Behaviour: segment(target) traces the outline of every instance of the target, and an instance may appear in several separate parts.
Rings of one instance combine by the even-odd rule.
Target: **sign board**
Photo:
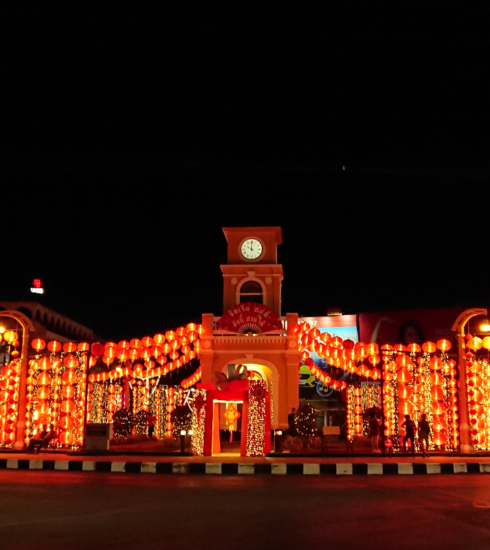
[[[90,450],[109,450],[109,444],[113,434],[113,428],[112,424],[102,424],[88,423],[85,427],[85,449]]]
[[[340,434],[340,427],[338,426],[323,426],[323,435],[332,435],[339,436]]]
[[[42,286],[42,281],[39,279],[34,279],[33,282],[33,287],[30,289],[32,293],[40,294],[44,294],[44,290]]]

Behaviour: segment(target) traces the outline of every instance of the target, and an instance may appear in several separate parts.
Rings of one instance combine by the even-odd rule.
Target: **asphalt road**
[[[478,475],[353,477],[255,476],[178,476],[19,471],[0,472],[0,549],[71,550],[98,548],[109,549],[208,549],[216,550],[295,549],[408,549],[412,550],[441,549],[490,549],[490,476]]]

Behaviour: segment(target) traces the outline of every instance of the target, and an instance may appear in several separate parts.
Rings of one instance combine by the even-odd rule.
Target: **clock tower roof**
[[[280,227],[228,227],[223,229],[227,242],[228,254],[228,261],[226,265],[221,265],[224,279],[224,312],[237,304],[247,302],[260,303],[269,307],[279,315],[281,314],[281,286],[283,278],[283,268],[278,262],[278,245],[282,244],[282,232]]]
[[[274,236],[275,244],[279,245],[282,244],[282,231],[281,227],[230,227],[222,229],[228,242],[230,241],[230,236],[234,236],[238,235],[251,237],[256,236],[260,237],[265,235]]]

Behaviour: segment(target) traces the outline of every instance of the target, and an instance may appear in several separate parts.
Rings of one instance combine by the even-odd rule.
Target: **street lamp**
[[[186,435],[192,436],[194,431],[190,430],[187,431],[184,429],[180,431],[181,449],[181,454],[184,454],[185,452],[185,439]]]
[[[275,431],[274,444],[274,452],[277,453],[279,452],[279,440],[278,438],[283,435],[283,434],[282,430],[277,430]]]
[[[485,318],[482,322],[480,326],[480,330],[483,332],[490,332],[490,322],[488,318]]]

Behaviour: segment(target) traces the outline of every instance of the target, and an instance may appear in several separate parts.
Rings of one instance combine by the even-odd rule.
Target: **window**
[[[251,302],[263,304],[263,294],[262,287],[259,282],[253,281],[247,281],[241,286],[240,291],[240,303]]]

